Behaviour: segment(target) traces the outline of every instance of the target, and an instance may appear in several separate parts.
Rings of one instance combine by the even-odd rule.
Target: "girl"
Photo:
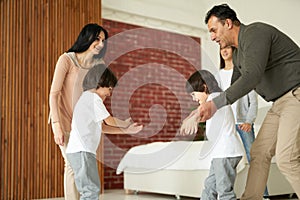
[[[244,153],[240,140],[236,132],[233,114],[230,106],[224,106],[223,108],[219,109],[211,119],[206,121],[206,135],[208,139],[207,143],[211,145],[204,145],[201,153],[201,157],[210,155],[212,159],[209,175],[205,181],[205,187],[202,193],[201,200],[216,199],[237,199],[233,189],[236,176],[236,168]],[[192,75],[188,80],[186,84],[186,90],[192,97],[194,101],[196,101],[200,104],[210,100],[222,91],[219,87],[215,77],[209,72],[205,70],[199,70]],[[191,113],[188,118],[184,120],[181,130],[181,134],[188,134],[193,132],[185,131],[191,129],[187,127],[193,121],[200,122],[200,115],[199,111]]]

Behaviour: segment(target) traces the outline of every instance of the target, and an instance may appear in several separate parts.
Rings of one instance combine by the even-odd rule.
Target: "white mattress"
[[[200,153],[202,146],[204,142],[202,141],[193,142],[189,141],[177,141],[173,142],[156,142],[138,146],[131,148],[124,156],[120,162],[117,169],[117,175],[124,171],[132,173],[139,173],[152,172],[158,170],[164,169],[177,170],[199,170],[203,169],[208,170],[210,166],[211,161],[211,157],[209,156],[200,159]],[[239,164],[237,170],[238,171],[242,170],[245,166],[245,157]]]

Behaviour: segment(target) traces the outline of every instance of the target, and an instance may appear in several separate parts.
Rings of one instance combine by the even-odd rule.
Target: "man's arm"
[[[231,85],[241,76],[241,72],[239,71],[238,67],[233,67],[233,73],[231,79]],[[236,50],[235,50],[236,52],[238,51]]]
[[[239,47],[235,50],[233,55],[234,65],[234,71],[232,79],[232,85],[223,93],[219,96],[213,99],[214,104],[218,109],[226,105],[234,103],[237,100],[247,94],[257,86],[261,80],[268,62],[269,54],[271,46],[271,37],[270,32],[262,28],[258,28],[255,26],[250,26],[252,27],[247,29],[247,33],[243,33],[243,34],[239,40]]]

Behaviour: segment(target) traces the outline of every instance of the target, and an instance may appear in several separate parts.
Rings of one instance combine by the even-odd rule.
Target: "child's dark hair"
[[[192,74],[186,83],[186,90],[188,93],[197,92],[205,92],[209,94],[216,92],[220,92],[222,91],[220,87],[219,88],[218,83],[215,78],[209,71],[205,70],[199,70]]]
[[[97,89],[100,87],[114,87],[116,86],[118,81],[115,75],[114,74],[106,65],[102,64],[98,64],[91,68],[86,75],[83,81],[83,85],[82,86],[84,91],[92,89]]]

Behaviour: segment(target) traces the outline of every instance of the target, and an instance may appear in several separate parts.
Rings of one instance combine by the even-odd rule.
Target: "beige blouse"
[[[84,77],[88,71],[92,66],[87,67],[83,67],[79,64],[74,52],[65,53],[60,56],[56,64],[55,70],[51,87],[50,91],[49,100],[50,112],[49,121],[50,119],[54,122],[59,122],[64,132],[70,132],[71,128],[71,122],[73,113],[73,109],[75,105],[83,91],[82,84]],[[104,63],[103,60],[97,62],[100,63]]]

